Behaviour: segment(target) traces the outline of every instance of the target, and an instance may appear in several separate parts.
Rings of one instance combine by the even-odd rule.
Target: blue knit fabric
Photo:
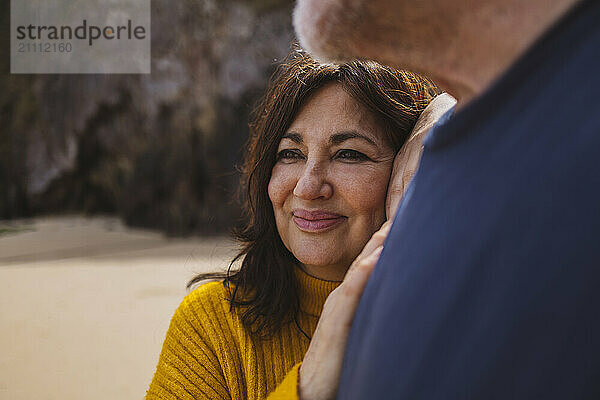
[[[487,92],[428,135],[420,168],[396,219],[382,255],[363,296],[350,334],[338,399],[600,399],[600,22],[600,2],[588,1],[580,4],[547,34]]]

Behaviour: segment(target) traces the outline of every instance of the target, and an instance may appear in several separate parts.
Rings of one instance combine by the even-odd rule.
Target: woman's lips
[[[325,230],[334,226],[342,222],[346,217],[338,214],[320,210],[312,211],[297,209],[292,212],[294,221],[300,230],[311,232],[316,232]]]

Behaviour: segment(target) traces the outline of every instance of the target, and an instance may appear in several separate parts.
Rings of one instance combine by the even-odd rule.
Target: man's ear
[[[389,220],[393,218],[404,195],[407,188],[418,168],[423,147],[423,140],[431,129],[447,111],[453,108],[457,100],[447,93],[442,93],[433,99],[421,114],[409,136],[409,138],[399,151],[395,158],[386,198],[386,215]]]
[[[300,45],[316,59],[322,62],[337,62],[345,60],[352,55],[351,49],[348,48],[355,24],[351,22],[360,20],[360,10],[365,0],[297,0],[293,15],[293,24]]]

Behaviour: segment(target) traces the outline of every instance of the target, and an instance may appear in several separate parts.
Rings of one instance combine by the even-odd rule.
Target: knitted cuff
[[[267,400],[299,400],[298,391],[298,381],[299,369],[302,363],[297,363],[286,375],[282,382],[278,385],[276,389],[268,396]]]

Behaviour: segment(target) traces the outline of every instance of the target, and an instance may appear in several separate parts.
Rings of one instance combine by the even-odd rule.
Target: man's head
[[[418,1],[396,0],[298,0],[294,14],[294,25],[302,45],[316,57],[324,60],[373,59],[392,66],[416,71],[429,76],[447,90],[464,101],[481,92],[577,0],[453,0],[424,0]]]

